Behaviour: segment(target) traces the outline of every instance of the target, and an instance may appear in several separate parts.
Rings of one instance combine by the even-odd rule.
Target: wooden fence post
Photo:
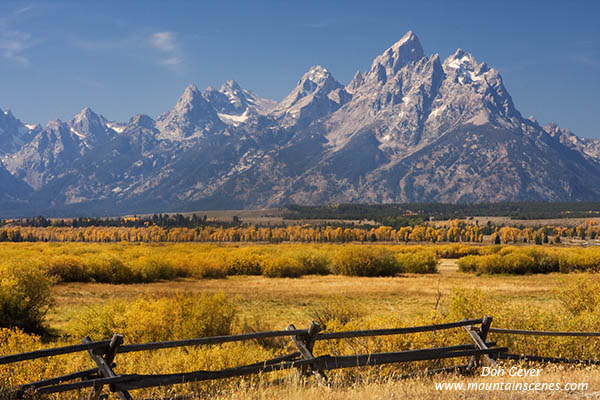
[[[118,334],[114,334],[110,342],[104,357],[93,350],[88,351],[91,357],[96,364],[101,375],[107,378],[115,377],[117,376],[111,367],[115,357],[118,348],[123,342],[123,336]],[[102,390],[102,386],[97,387],[95,385],[90,392],[88,400],[97,400]],[[116,391],[121,400],[133,400],[132,396],[126,391]],[[87,337],[82,340],[84,344],[91,342],[91,338]],[[110,391],[113,391],[112,386]]]
[[[292,340],[297,347],[303,359],[307,360],[311,360],[315,358],[312,352],[315,344],[316,336],[321,329],[320,324],[314,321],[311,324],[305,337],[295,336],[291,336]],[[309,364],[308,369],[314,375],[321,384],[327,384],[328,379],[324,372],[320,370],[314,370]],[[286,330],[296,330],[295,326],[291,323]]]
[[[479,334],[474,330],[472,326],[465,326],[464,328],[471,337],[474,342],[476,347],[481,350],[484,350],[489,348],[486,344],[487,337],[492,321],[493,320],[491,316],[484,316],[482,321],[480,330]],[[472,356],[469,362],[468,368],[471,369],[476,366],[480,366],[480,356]],[[487,362],[492,366],[496,366],[497,362],[489,355],[487,354],[483,356]]]

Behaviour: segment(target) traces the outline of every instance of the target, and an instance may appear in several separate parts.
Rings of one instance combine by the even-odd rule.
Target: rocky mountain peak
[[[524,119],[515,108],[498,72],[461,48],[441,63],[438,55],[425,56],[417,35],[410,31],[373,60],[369,71],[357,73],[345,89],[324,66],[310,67],[280,104],[261,98],[232,80],[200,92],[194,84],[187,87],[171,109],[156,120],[144,115],[135,116],[126,124],[109,121],[87,108],[67,124],[57,120],[38,130],[20,123],[10,113],[0,110],[0,151],[6,151],[5,138],[12,138],[20,130],[33,137],[17,151],[0,154],[0,188],[4,189],[2,162],[6,167],[4,176],[26,182],[34,189],[42,207],[68,207],[72,204],[88,202],[91,208],[100,200],[122,211],[126,207],[137,213],[141,204],[150,211],[157,209],[267,207],[289,203],[306,204],[350,202],[372,203],[426,201],[586,200],[600,197],[600,140],[583,139],[552,123],[542,129],[534,119]],[[97,147],[91,147],[103,125],[111,139]]]
[[[195,85],[191,84],[185,90],[176,103],[173,109],[163,114],[157,119],[156,124],[157,128],[161,131],[160,137],[172,140],[180,140],[201,135],[206,132],[223,127],[224,125],[218,117],[215,110],[209,103]]]
[[[201,93],[195,84],[190,84],[185,88],[184,93],[180,96],[179,101],[180,102],[189,102],[193,101],[194,98],[201,95]]]
[[[278,118],[283,118],[285,126],[300,125],[306,124],[307,120],[313,121],[323,116],[336,110],[350,100],[351,96],[344,88],[331,74],[327,69],[319,65],[312,67],[304,74],[290,94],[280,102],[274,110],[273,115]]]
[[[71,120],[69,124],[71,131],[84,142],[86,146],[91,147],[99,143],[104,142],[114,135],[114,133],[106,124],[107,121],[88,107],[84,107],[82,111]]]
[[[31,131],[40,129],[36,126],[27,126],[17,119],[10,110],[0,110],[0,157],[4,154],[16,151],[26,143],[31,137]]]
[[[348,84],[345,89],[350,93],[352,93],[361,86],[364,82],[365,78],[365,74],[360,71],[356,71],[356,72],[352,79]]]
[[[91,124],[95,123],[102,124],[102,118],[92,110],[88,107],[84,107],[81,112],[74,117],[71,121],[71,125],[82,124]]]
[[[14,119],[15,118],[11,110],[10,109],[4,110],[0,109],[0,117],[1,119],[4,115],[5,116],[9,118]]]
[[[155,122],[150,116],[143,114],[138,114],[134,116],[133,116],[128,123],[128,125],[132,125],[139,126],[144,128],[151,129],[155,126]]]
[[[224,95],[235,111],[239,113],[243,113],[247,109],[248,105],[248,100],[245,91],[241,88],[237,82],[233,80],[230,80],[222,84],[219,90],[220,93]]]
[[[288,109],[301,102],[303,99],[310,98],[317,95],[326,95],[333,90],[342,88],[342,85],[334,79],[330,72],[325,68],[319,65],[310,68],[309,71],[304,74],[290,94],[278,105],[276,110],[283,110]]]
[[[482,76],[484,74],[490,70],[485,62],[479,63],[476,60],[473,55],[459,48],[456,52],[445,60],[443,64],[444,71],[448,74],[455,75],[462,79],[473,82],[479,80]]]
[[[242,92],[243,90],[239,84],[234,80],[229,80],[225,82],[224,82],[221,87],[219,91],[223,93],[227,93],[229,92],[233,93],[238,92]]]
[[[543,129],[547,134],[558,141],[565,146],[580,153],[586,158],[595,162],[600,162],[600,139],[591,139],[579,137],[570,130],[568,129],[562,128],[557,124],[552,122],[545,125]]]
[[[311,67],[308,72],[304,74],[299,84],[302,85],[305,90],[313,90],[317,87],[323,86],[329,81],[334,80],[331,74],[327,69],[320,65],[316,65]]]
[[[383,72],[387,75],[395,75],[397,71],[409,63],[417,61],[425,56],[423,49],[417,36],[412,31],[408,31],[399,41],[395,43],[374,59],[371,68],[370,73],[379,75],[380,79]]]

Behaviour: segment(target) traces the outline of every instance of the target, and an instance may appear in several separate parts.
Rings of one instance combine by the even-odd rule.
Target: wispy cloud
[[[16,9],[0,18],[0,57],[19,64],[27,66],[31,63],[25,53],[27,49],[35,45],[37,42],[30,33],[13,29],[12,26],[22,20],[26,14],[35,8],[32,4]]]
[[[177,40],[176,33],[167,31],[163,32],[156,32],[150,35],[149,42],[151,46],[158,50],[161,56],[159,63],[164,65],[172,71],[180,73],[184,66],[184,62],[183,53],[180,45]]]
[[[600,66],[600,49],[596,40],[582,40],[573,42],[573,54],[568,58],[574,63],[597,67]]]
[[[569,58],[575,63],[580,64],[592,66],[600,66],[600,59],[595,58],[592,56],[580,54],[581,55],[574,55]]]
[[[35,43],[29,33],[16,31],[10,31],[0,28],[0,57],[26,66],[30,64],[29,60],[25,55],[25,50],[34,45]]]

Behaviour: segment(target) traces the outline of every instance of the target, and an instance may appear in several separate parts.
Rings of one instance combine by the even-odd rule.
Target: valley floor
[[[55,304],[45,323],[58,340],[43,344],[28,337],[0,340],[0,355],[78,342],[86,330],[113,324],[104,332],[94,331],[99,339],[116,332],[125,333],[127,343],[150,341],[145,335],[149,329],[164,329],[166,323],[140,307],[139,299],[156,299],[173,296],[174,304],[161,311],[160,304],[153,306],[165,316],[175,312],[178,295],[222,294],[235,310],[235,322],[229,329],[235,333],[284,329],[291,323],[300,329],[305,328],[314,320],[328,318],[329,331],[428,325],[435,321],[455,321],[474,313],[470,317],[494,316],[493,328],[600,331],[599,301],[582,297],[572,282],[600,284],[597,274],[579,274],[490,275],[459,272],[456,259],[440,259],[438,273],[418,274],[405,273],[394,277],[352,277],[337,275],[307,275],[296,278],[271,278],[263,276],[229,276],[219,279],[184,278],[142,284],[60,283],[51,287]],[[163,398],[169,395],[187,395],[194,392],[219,400],[284,400],[318,398],[322,400],[374,399],[525,399],[600,398],[600,367],[522,364],[506,363],[506,371],[514,365],[540,369],[539,376],[517,377],[497,377],[481,376],[481,369],[470,376],[449,374],[413,379],[399,379],[399,375],[431,367],[431,363],[330,371],[331,387],[324,387],[293,372],[282,372],[198,385],[180,385],[170,388],[133,392],[134,398]],[[117,373],[165,373],[224,368],[259,361],[296,350],[288,339],[271,343],[245,342],[239,345],[161,350],[152,354],[136,353],[117,355]],[[465,331],[438,335],[434,333],[403,335],[372,342],[362,340],[334,343],[318,342],[314,354],[349,354],[422,348],[471,342]],[[498,335],[491,332],[489,339],[509,348],[511,352],[562,357],[600,358],[600,342],[599,338],[545,339]],[[90,360],[83,356],[61,359],[69,363],[66,368],[62,361],[38,363],[35,371],[23,363],[17,370],[0,370],[0,378],[7,371],[10,386],[89,367]],[[498,383],[560,384],[559,390],[498,390]],[[574,301],[583,300],[589,304],[584,314],[570,315],[565,293]],[[463,361],[443,361],[442,366],[461,364]],[[118,318],[131,319],[136,321],[125,323]],[[111,304],[117,304],[117,308],[105,308]],[[116,310],[129,316],[113,314]]]
[[[131,299],[144,295],[172,295],[183,292],[193,294],[222,292],[235,298],[241,313],[260,314],[264,322],[279,330],[291,323],[302,326],[310,324],[312,309],[331,298],[342,298],[352,306],[368,308],[370,316],[382,316],[401,315],[405,317],[419,316],[435,310],[436,304],[442,309],[447,306],[451,292],[456,289],[478,288],[508,303],[518,304],[524,302],[542,309],[548,309],[557,305],[552,293],[567,276],[562,274],[509,276],[478,275],[459,273],[455,259],[442,259],[438,267],[439,274],[406,274],[399,277],[349,277],[337,275],[307,276],[296,278],[268,278],[261,276],[231,276],[224,279],[184,279],[173,281],[137,284],[70,283],[55,285],[54,292],[57,302],[56,307],[50,317],[50,326],[60,332],[72,313],[85,306],[103,303],[110,299]]]
[[[438,308],[440,313],[447,313],[452,290],[479,288],[497,302],[503,302],[508,307],[533,307],[542,311],[551,310],[559,306],[554,294],[569,276],[560,274],[513,276],[502,275],[497,276],[465,274],[458,271],[456,260],[441,259],[438,274],[406,274],[400,277],[378,278],[345,277],[336,275],[293,278],[267,278],[260,276],[236,276],[223,279],[182,280],[144,284],[116,285],[85,283],[71,283],[54,286],[57,305],[50,319],[50,326],[60,333],[72,314],[85,306],[103,303],[110,299],[133,299],[142,295],[170,295],[183,292],[190,293],[223,292],[235,300],[242,318],[260,315],[262,326],[275,329],[283,329],[292,322],[298,327],[307,327],[318,308],[329,300],[342,298],[347,307],[368,310],[369,317],[378,317],[380,322],[400,315],[409,319],[422,317]],[[311,380],[301,380],[295,373],[274,380],[270,377],[261,378],[258,384],[243,381],[222,391],[217,400],[276,399],[286,400],[312,398],[327,400],[357,399],[380,400],[413,398],[426,399],[446,398],[451,399],[525,399],[600,398],[600,370],[596,367],[582,367],[543,365],[528,365],[528,368],[541,368],[540,376],[523,378],[507,377],[482,377],[480,370],[473,376],[441,375],[425,378],[404,380],[368,374],[364,381],[351,383],[343,379],[338,385],[334,374],[332,387],[321,387]],[[500,382],[545,383],[561,383],[561,390],[519,391],[488,390],[487,384]],[[463,384],[466,389],[460,390],[437,387],[444,384]],[[564,386],[571,383],[585,385],[565,390]],[[476,384],[478,389],[468,389],[468,384]],[[516,364],[506,364],[506,370]]]

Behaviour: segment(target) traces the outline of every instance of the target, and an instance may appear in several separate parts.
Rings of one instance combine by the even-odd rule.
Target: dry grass
[[[58,334],[66,333],[72,316],[87,306],[104,304],[113,299],[131,301],[143,295],[159,296],[181,294],[224,293],[235,302],[241,318],[260,316],[260,327],[281,329],[292,323],[300,328],[307,327],[319,307],[339,298],[351,309],[362,309],[378,327],[388,327],[395,321],[422,321],[437,311],[444,314],[448,312],[451,294],[456,288],[481,289],[497,303],[501,302],[508,308],[531,307],[541,312],[560,308],[556,292],[570,276],[559,274],[512,276],[502,275],[476,275],[458,272],[456,260],[443,259],[439,266],[439,273],[426,275],[406,274],[396,277],[349,277],[333,275],[321,276],[314,275],[297,278],[268,278],[261,276],[231,276],[224,279],[188,279],[140,284],[61,283],[52,288],[57,304],[47,324]],[[406,380],[400,380],[392,374],[379,374],[377,369],[366,369],[361,379],[348,380],[344,373],[332,372],[333,385],[329,388],[317,386],[314,381],[304,379],[293,373],[265,375],[259,379],[249,378],[220,387],[210,397],[218,400],[267,399],[300,399],[317,397],[322,400],[355,399],[428,399],[441,398],[458,399],[591,398],[600,397],[600,369],[583,367],[561,367],[547,366],[539,377],[525,378],[525,382],[582,382],[590,384],[587,391],[574,393],[556,392],[525,393],[517,392],[456,392],[435,390],[435,382],[497,382],[499,378],[490,378],[478,376],[466,377],[452,375]],[[199,349],[190,361],[172,352],[151,362],[125,355],[118,356],[117,363],[119,372],[139,372],[140,365],[150,365],[156,362],[160,371],[176,371],[191,370],[194,360],[209,352],[218,350]],[[228,349],[227,362],[238,353],[247,356],[245,348]],[[263,354],[258,351],[251,356],[260,360]]]
[[[560,274],[513,276],[479,276],[458,272],[455,260],[442,260],[439,274],[405,274],[399,277],[348,277],[332,275],[322,276],[308,276],[297,278],[267,278],[260,276],[233,276],[223,279],[182,280],[141,284],[118,285],[91,283],[71,283],[58,285],[53,288],[57,304],[56,308],[50,316],[50,326],[60,331],[69,318],[71,313],[86,305],[103,303],[110,299],[132,299],[142,295],[170,295],[178,293],[210,293],[223,292],[237,299],[242,314],[261,314],[264,321],[276,328],[283,328],[291,323],[301,326],[309,325],[311,310],[330,297],[343,297],[352,304],[361,304],[369,308],[371,315],[384,317],[394,315],[410,317],[422,315],[434,310],[439,297],[441,307],[447,307],[451,291],[456,288],[479,288],[509,303],[527,302],[543,309],[554,307],[556,303],[553,293],[561,285]]]
[[[394,378],[371,379],[353,384],[336,384],[335,380],[331,387],[318,386],[311,382],[292,377],[276,385],[265,385],[257,387],[239,388],[214,399],[217,400],[269,400],[273,399],[284,400],[309,399],[332,400],[385,400],[408,399],[526,399],[551,399],[600,398],[600,371],[596,368],[578,368],[555,366],[541,366],[540,376],[524,378],[512,377],[499,378],[478,376],[466,377],[453,374],[443,374],[430,377],[402,380]],[[563,386],[567,383],[588,383],[587,390],[571,390],[526,392],[522,391],[505,391],[467,390],[461,391],[437,390],[435,385],[442,382],[459,383],[491,384],[501,382],[524,382],[530,384],[556,382]],[[534,367],[528,364],[527,368]],[[511,367],[507,365],[506,370]]]

